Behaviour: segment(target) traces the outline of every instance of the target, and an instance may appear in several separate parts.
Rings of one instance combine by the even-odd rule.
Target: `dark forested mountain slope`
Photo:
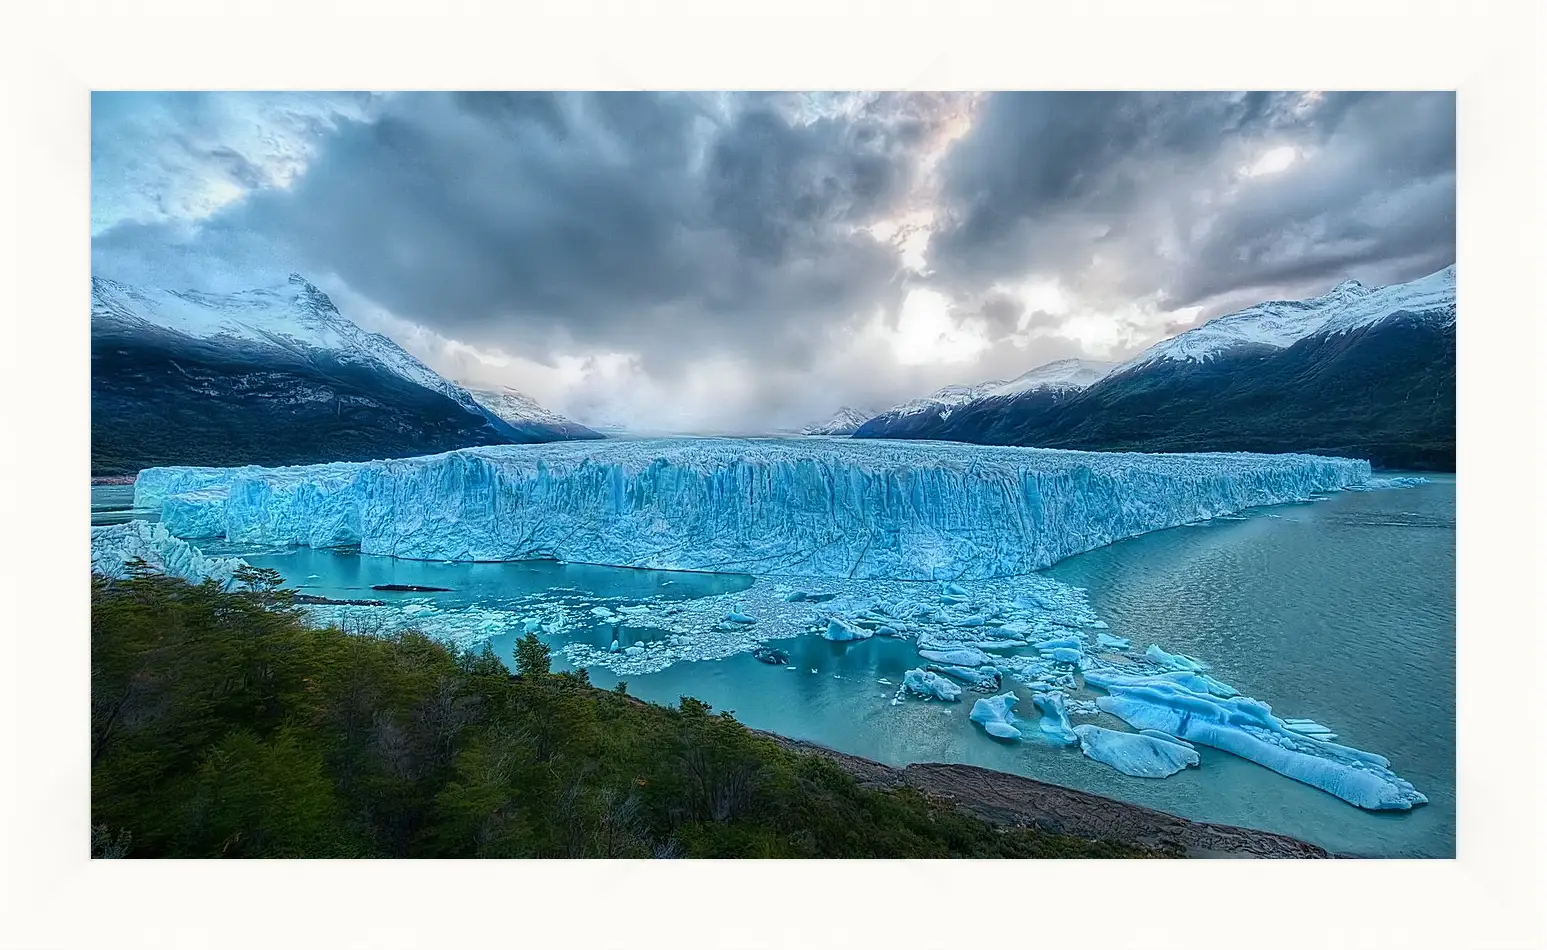
[[[92,346],[92,475],[128,474],[153,464],[275,465],[393,457],[439,452],[468,445],[550,441],[578,434],[543,421],[505,420],[382,336],[363,331],[340,314],[326,295],[297,276],[284,286],[223,295],[145,289],[93,277]]]

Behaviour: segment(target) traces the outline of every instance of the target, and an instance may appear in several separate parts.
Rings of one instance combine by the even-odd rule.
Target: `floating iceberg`
[[[1025,640],[1005,638],[972,641],[971,646],[977,649],[986,651],[991,650],[999,651],[1016,649],[1026,646]]]
[[[1172,670],[1192,672],[1201,672],[1207,670],[1209,666],[1201,661],[1183,654],[1172,654],[1153,644],[1145,652],[1146,658],[1157,664]]]
[[[193,584],[213,579],[225,587],[234,586],[234,573],[248,565],[242,559],[234,557],[208,557],[196,548],[176,537],[163,524],[141,521],[132,521],[118,524],[91,527],[91,572],[114,578],[125,577],[128,562],[138,557],[153,571],[183,578]]]
[[[1318,739],[1330,741],[1338,738],[1336,734],[1329,728],[1309,719],[1294,719],[1286,718],[1282,720],[1286,728],[1293,732]]]
[[[1429,483],[1429,479],[1419,476],[1395,476],[1383,478],[1370,478],[1362,485],[1347,486],[1351,490],[1359,491],[1391,489],[1418,487]]]
[[[955,649],[921,649],[917,652],[921,658],[943,665],[963,667],[973,667],[982,666],[990,663],[992,659],[978,649],[967,647]]]
[[[1077,735],[1073,729],[1064,706],[1064,696],[1061,692],[1035,693],[1032,702],[1042,715],[1039,725],[1041,733],[1050,741],[1063,745],[1071,745],[1078,741]]]
[[[961,688],[949,680],[937,674],[921,669],[912,669],[905,672],[903,689],[926,698],[932,698],[950,702],[960,701]]]
[[[928,670],[960,681],[975,689],[987,691],[999,688],[1001,681],[1000,674],[992,669],[976,669],[959,666],[939,666],[931,665]]]
[[[1127,733],[1089,724],[1073,727],[1083,754],[1130,776],[1149,778],[1164,778],[1190,766],[1196,767],[1200,761],[1198,753],[1189,746],[1154,731]]]
[[[1272,714],[1269,705],[1246,697],[1223,698],[1190,690],[1176,683],[1156,681],[1138,685],[1109,685],[1109,695],[1098,698],[1099,708],[1120,718],[1136,729],[1157,731],[1235,754],[1296,780],[1326,791],[1359,807],[1375,810],[1404,810],[1428,800],[1409,783],[1392,772],[1383,757],[1294,732]]]
[[[832,617],[822,635],[824,638],[831,641],[840,642],[868,639],[873,635],[872,631],[846,621],[837,617]]]
[[[1018,740],[1022,738],[1022,734],[1016,725],[1018,721],[1012,711],[1018,699],[1013,692],[1007,692],[998,696],[977,700],[969,715],[970,720],[983,726],[987,733],[998,738]]]
[[[1106,689],[1122,686],[1136,686],[1154,683],[1167,683],[1177,685],[1194,692],[1210,694],[1223,698],[1229,698],[1239,695],[1234,688],[1206,674],[1188,671],[1172,671],[1142,674],[1120,674],[1107,669],[1086,669],[1083,674],[1086,683]]]
[[[1056,649],[1063,648],[1082,650],[1083,646],[1080,637],[1066,635],[1037,642],[1033,647],[1040,652],[1048,652]]]
[[[967,580],[1027,574],[1062,559],[1133,535],[1366,483],[1370,466],[1364,461],[1295,455],[1098,453],[918,442],[697,439],[558,443],[472,448],[418,458],[277,468],[159,468],[145,470],[136,481],[135,507],[159,510],[173,535],[196,537],[220,529],[231,541],[323,547],[359,544],[362,553],[451,561],[543,559],[633,567],[864,579]]]
[[[1119,637],[1102,632],[1097,634],[1097,643],[1099,647],[1120,650],[1127,650],[1131,645],[1131,640]]]
[[[725,619],[726,622],[745,624],[752,624],[757,622],[756,619],[736,610],[734,610],[726,614]]]

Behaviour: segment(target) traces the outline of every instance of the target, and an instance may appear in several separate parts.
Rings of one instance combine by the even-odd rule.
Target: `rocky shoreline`
[[[859,781],[860,786],[881,789],[908,787],[994,825],[1036,828],[1047,832],[1091,839],[1111,839],[1195,857],[1252,858],[1328,858],[1337,856],[1320,847],[1289,836],[1266,831],[1195,821],[1149,808],[1021,776],[963,764],[921,763],[899,768],[764,731],[751,730],[791,751],[828,757]]]

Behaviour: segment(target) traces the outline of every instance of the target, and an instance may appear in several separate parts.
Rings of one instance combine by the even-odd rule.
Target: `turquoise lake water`
[[[1411,489],[1340,493],[1317,502],[1260,509],[1236,518],[1156,532],[1067,559],[1044,573],[1087,591],[1097,615],[1138,648],[1154,643],[1209,661],[1214,675],[1287,716],[1313,718],[1337,731],[1341,742],[1388,757],[1396,771],[1429,797],[1429,803],[1406,813],[1371,813],[1236,757],[1200,746],[1201,766],[1159,781],[1127,777],[1072,750],[992,740],[967,720],[972,692],[962,704],[891,703],[905,670],[921,665],[911,642],[879,638],[843,645],[812,636],[769,642],[792,657],[788,667],[764,665],[743,654],[720,660],[679,663],[660,672],[626,677],[631,694],[666,704],[688,694],[734,713],[746,724],[898,765],[921,761],[964,762],[1019,773],[1200,819],[1281,831],[1348,854],[1449,857],[1455,855],[1455,478],[1430,476],[1433,483]],[[756,582],[744,576],[632,570],[556,563],[444,564],[303,549],[266,553],[201,543],[206,552],[241,553],[256,566],[276,567],[295,587],[324,596],[496,607],[544,591],[565,590],[581,596],[680,599],[734,592]],[[121,520],[130,496],[112,486],[93,490],[93,523]],[[651,631],[600,624],[564,634],[604,648],[611,639],[651,639]],[[369,590],[384,582],[450,587],[447,593],[394,593]],[[610,688],[618,679],[603,668],[591,668],[592,682]],[[493,649],[508,659],[514,635],[495,636]],[[1022,717],[1031,716],[1028,690],[1019,688]],[[1126,729],[1105,714],[1081,720]]]

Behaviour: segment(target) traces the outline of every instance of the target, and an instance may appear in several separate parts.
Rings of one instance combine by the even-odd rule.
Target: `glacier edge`
[[[220,537],[239,542],[320,547],[358,545],[362,553],[425,560],[490,561],[546,558],[627,567],[771,575],[927,580],[993,578],[1031,573],[1072,555],[1142,533],[1363,485],[1371,478],[1365,461],[1300,455],[1099,453],[919,442],[680,439],[478,447],[411,459],[274,468],[157,468],[144,470],[136,481],[135,507],[160,508],[163,523],[176,537]]]

